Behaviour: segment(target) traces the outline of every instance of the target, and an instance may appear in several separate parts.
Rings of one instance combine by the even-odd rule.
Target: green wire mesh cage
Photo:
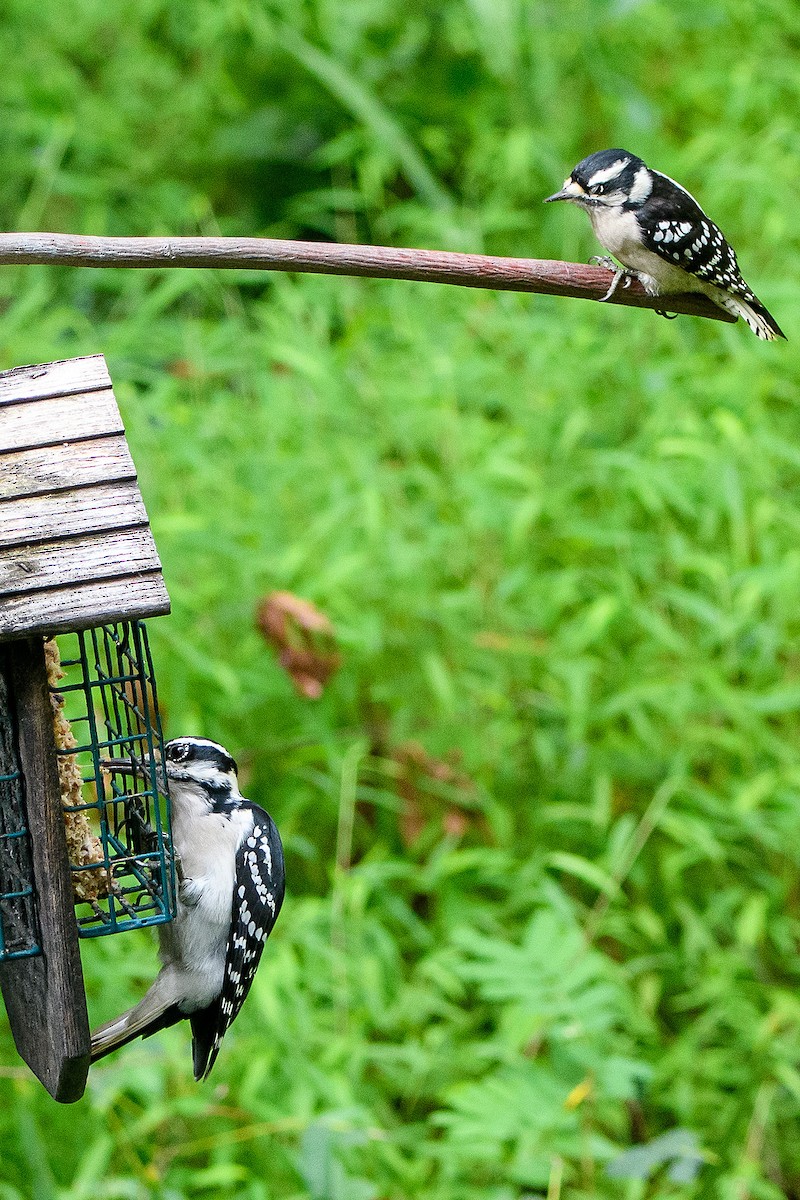
[[[175,913],[175,866],[169,839],[169,800],[158,762],[164,751],[152,661],[144,623],[133,620],[58,637],[59,661],[48,655],[48,669],[54,702],[56,745],[78,927],[81,936],[90,937],[170,921]],[[129,758],[137,768],[137,775],[115,775],[103,763],[112,758]]]
[[[44,644],[51,695],[60,789],[78,931],[84,938],[170,921],[175,913],[176,873],[170,846],[169,800],[163,775],[158,768],[163,742],[152,660],[144,623],[132,620],[65,635]],[[0,721],[0,962],[38,955],[41,951],[29,832],[26,823],[25,785],[16,755],[12,726]],[[130,758],[139,770],[135,775],[116,775],[102,764],[112,758]],[[0,671],[0,709],[9,710],[6,683]]]

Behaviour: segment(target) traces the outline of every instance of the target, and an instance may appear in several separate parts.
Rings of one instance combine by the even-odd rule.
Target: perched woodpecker
[[[718,227],[706,216],[693,197],[678,182],[650,168],[635,155],[619,148],[594,153],[577,164],[560,190],[544,202],[569,201],[586,210],[598,241],[628,269],[619,269],[609,258],[599,260],[615,273],[606,301],[625,276],[635,275],[650,295],[698,291],[735,316],[741,316],[760,339],[771,340],[785,336],[777,323],[741,277],[735,253]]]
[[[177,911],[174,921],[159,927],[161,970],[139,1005],[92,1033],[93,1062],[139,1036],[146,1037],[187,1017],[192,1026],[194,1079],[205,1079],[215,1062],[223,1036],[239,1012],[249,990],[267,938],[279,914],[284,895],[284,863],[280,834],[268,813],[239,794],[236,762],[222,746],[202,738],[186,737],[167,742],[161,766],[168,780],[172,817],[172,845],[179,867]],[[129,760],[109,760],[104,767],[117,774],[141,773]]]

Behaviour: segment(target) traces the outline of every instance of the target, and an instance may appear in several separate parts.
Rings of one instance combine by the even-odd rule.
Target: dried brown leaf
[[[398,768],[396,788],[404,804],[399,821],[401,836],[405,845],[410,846],[415,842],[428,824],[435,822],[446,836],[462,838],[480,822],[480,817],[468,806],[461,806],[456,798],[458,792],[470,795],[474,793],[474,783],[457,766],[458,756],[454,752],[446,759],[437,759],[416,742],[408,742],[396,748],[391,756]]]
[[[341,664],[341,656],[336,647],[334,629],[328,617],[309,601],[288,592],[276,591],[266,596],[259,604],[256,615],[257,624],[264,637],[277,651],[279,663],[290,677],[298,693],[309,699],[319,699],[328,680]]]

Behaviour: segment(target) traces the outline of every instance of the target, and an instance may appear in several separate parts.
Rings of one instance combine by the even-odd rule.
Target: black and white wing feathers
[[[214,1064],[223,1038],[239,1011],[250,989],[266,940],[276,921],[284,898],[285,880],[282,846],[277,829],[269,814],[256,805],[249,805],[253,815],[253,827],[238,848],[236,856],[236,881],[234,886],[231,927],[227,947],[222,990],[211,1006],[191,1016],[195,1079],[206,1078]]]
[[[751,301],[756,298],[742,278],[734,252],[719,228],[706,216],[692,196],[672,180],[658,172],[650,171],[654,181],[653,191],[638,216],[644,245],[666,261],[705,281],[734,292]]]
[[[785,336],[767,310],[747,284],[740,273],[735,252],[717,225],[707,217],[690,193],[666,175],[651,170],[654,186],[645,204],[637,212],[643,245],[661,258],[743,303],[724,305],[743,317],[759,336]]]

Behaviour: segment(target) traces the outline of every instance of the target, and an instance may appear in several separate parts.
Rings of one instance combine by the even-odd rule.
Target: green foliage
[[[176,1027],[97,1066],[81,1104],[59,1110],[19,1066],[7,1031],[0,1042],[0,1200],[240,1196],[248,1200],[520,1200],[528,1196],[773,1199],[800,1193],[800,970],[798,950],[800,390],[790,313],[797,307],[795,196],[800,182],[796,13],[786,3],[451,0],[437,6],[381,0],[148,0],[119,17],[101,0],[11,1],[4,18],[3,225],[101,233],[209,232],[324,236],[584,259],[596,249],[581,216],[538,207],[581,155],[605,145],[627,145],[690,186],[735,242],[747,277],[790,334],[789,345],[763,346],[745,329],[556,300],[403,284],[226,273],[5,269],[0,279],[2,366],[103,350],[109,360],[173,600],[174,615],[151,626],[168,733],[199,732],[226,742],[242,763],[244,791],[273,811],[286,840],[290,894],[251,994],[207,1086],[191,1083],[187,1031]],[[253,625],[256,602],[277,587],[312,599],[333,621],[344,663],[315,704],[298,697]],[[156,968],[152,940],[143,933],[83,946],[91,1015],[98,1023],[140,997]],[[399,752],[421,746],[413,781]]]
[[[674,1129],[641,1146],[636,1146],[624,1152],[608,1166],[608,1173],[611,1177],[641,1179],[648,1179],[653,1171],[668,1163],[667,1178],[676,1183],[691,1183],[697,1176],[703,1162],[695,1134],[686,1130]]]

